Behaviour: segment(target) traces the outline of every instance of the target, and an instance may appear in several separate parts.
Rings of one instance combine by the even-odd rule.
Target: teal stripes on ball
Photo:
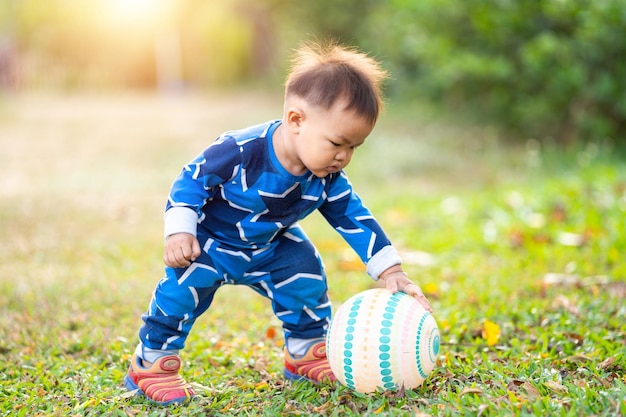
[[[343,368],[346,387],[354,389],[356,385],[355,384],[353,372],[353,363],[352,359],[354,350],[353,342],[354,338],[355,326],[359,312],[363,297],[355,299],[351,307],[348,315],[347,326],[345,330],[345,335],[343,347],[344,348],[343,355]]]
[[[396,311],[400,297],[404,295],[404,293],[397,293],[389,297],[383,313],[381,324],[379,342],[379,364],[381,379],[384,389],[396,389],[396,384],[393,375],[390,350],[391,352],[391,338],[394,315]]]
[[[421,352],[420,351],[422,336],[424,324],[426,320],[429,316],[425,313],[421,318],[418,327],[416,338],[416,360],[418,371],[421,377],[425,379],[428,375],[424,370],[422,364]],[[431,350],[429,345],[428,351]]]

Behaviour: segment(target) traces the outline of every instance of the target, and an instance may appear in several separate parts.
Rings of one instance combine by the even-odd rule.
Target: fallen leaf
[[[314,407],[313,410],[315,413],[326,414],[326,411],[330,409],[330,408],[334,406],[334,403],[333,405],[331,401],[325,403],[320,406]]]
[[[584,337],[581,335],[575,333],[567,332],[569,333],[564,333],[564,336],[573,341],[575,345],[580,346],[584,343]]]
[[[507,384],[506,389],[509,391],[514,392],[518,391],[520,386],[523,385],[524,381],[515,379],[513,379]]]
[[[463,396],[467,394],[474,394],[481,395],[483,394],[483,390],[477,387],[466,387],[468,386],[464,387],[461,393],[461,396]]]
[[[564,363],[568,363],[579,364],[591,361],[593,360],[592,358],[583,354],[575,354],[577,355],[573,355],[566,357],[563,361]]]
[[[553,391],[554,391],[558,393],[565,393],[569,390],[566,387],[559,383],[555,381],[547,381],[545,384],[546,387]]]
[[[277,332],[275,328],[273,327],[268,327],[266,331],[266,338],[269,339],[273,339],[277,336]]]
[[[391,390],[385,391],[384,395],[389,398],[402,398],[406,396],[406,390],[404,385],[400,385],[397,390]]]
[[[488,346],[492,346],[496,345],[499,340],[501,334],[500,327],[497,323],[492,322],[486,318],[484,321],[484,326],[482,332],[482,336],[487,342]]]
[[[526,392],[531,399],[535,399],[539,397],[541,395],[540,394],[536,387],[526,380],[522,385],[522,387]]]
[[[599,364],[598,365],[598,369],[604,370],[612,366],[616,360],[616,358],[615,357],[611,357],[606,359]]]
[[[263,381],[256,384],[255,385],[255,390],[264,390],[268,389],[269,385],[267,381]]]
[[[489,405],[487,404],[480,404],[478,408],[478,412],[476,416],[476,417],[480,417],[489,407]]]
[[[258,372],[266,371],[268,366],[268,360],[265,358],[260,358],[256,360],[254,366],[254,370]]]
[[[430,407],[431,405],[431,403],[427,400],[424,398],[419,398],[415,401],[426,407]]]

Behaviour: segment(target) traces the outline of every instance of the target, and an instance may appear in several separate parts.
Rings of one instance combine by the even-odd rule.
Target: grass
[[[263,94],[241,95],[161,99],[147,96],[103,97],[13,97],[0,105],[0,415],[33,416],[42,415],[433,415],[626,415],[626,264],[621,260],[626,247],[626,167],[617,150],[605,143],[559,151],[530,142],[520,145],[507,144],[490,129],[450,125],[420,107],[391,108],[348,169],[354,184],[404,255],[407,271],[428,292],[443,339],[439,365],[422,387],[408,392],[360,394],[339,386],[314,386],[283,381],[280,325],[266,301],[245,288],[227,287],[219,291],[213,306],[197,323],[184,353],[184,376],[196,384],[203,397],[186,406],[161,408],[140,397],[128,397],[121,385],[151,291],[162,273],[162,212],[169,185],[181,166],[221,131],[277,117],[282,103]],[[356,292],[374,286],[348,247],[315,215],[303,223],[325,259],[333,302],[337,305]],[[248,308],[231,309],[233,302]]]

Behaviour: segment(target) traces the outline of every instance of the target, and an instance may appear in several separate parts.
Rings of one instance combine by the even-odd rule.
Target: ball
[[[393,391],[401,388],[410,389],[420,386],[435,367],[440,345],[440,335],[435,319],[415,298],[403,292],[393,293],[382,287],[361,292],[348,299],[336,312],[331,322],[326,338],[327,346],[326,350],[330,366],[338,381],[348,387],[362,393],[374,392],[379,389]]]

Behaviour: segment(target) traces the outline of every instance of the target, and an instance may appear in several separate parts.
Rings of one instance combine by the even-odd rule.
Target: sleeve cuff
[[[197,232],[198,214],[193,210],[186,207],[172,207],[164,213],[164,220],[165,226],[164,230],[165,238],[176,233],[188,233],[196,237]]]
[[[401,264],[402,262],[401,258],[397,251],[393,246],[390,245],[385,247],[375,254],[367,263],[367,272],[374,280],[378,280],[380,278],[380,274],[392,266]]]

